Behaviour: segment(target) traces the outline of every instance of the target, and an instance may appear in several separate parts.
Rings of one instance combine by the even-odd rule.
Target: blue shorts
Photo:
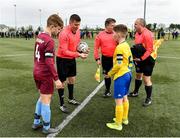
[[[129,72],[127,73],[122,76],[118,78],[114,81],[114,98],[116,99],[120,99],[124,97],[124,96],[128,94],[131,80],[132,76],[131,72]]]

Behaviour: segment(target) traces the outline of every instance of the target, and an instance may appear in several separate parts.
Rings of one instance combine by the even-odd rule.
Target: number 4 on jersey
[[[35,57],[36,57],[38,62],[39,62],[40,57],[40,53],[38,49],[39,47],[39,45],[36,46]]]

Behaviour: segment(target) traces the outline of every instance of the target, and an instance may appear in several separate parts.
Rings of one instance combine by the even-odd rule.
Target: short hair
[[[140,24],[144,27],[146,26],[146,22],[143,18],[139,18],[137,19]]]
[[[47,20],[47,27],[51,26],[52,25],[56,26],[63,27],[64,23],[63,25],[63,21],[60,16],[59,18],[59,15],[55,14],[54,14],[53,14],[49,16]]]
[[[126,25],[122,24],[117,24],[119,25],[114,26],[113,30],[117,33],[121,33],[123,37],[126,37],[128,32],[128,29]]]
[[[111,23],[116,23],[116,20],[112,18],[107,18],[105,21],[105,27]]]
[[[80,16],[76,14],[72,14],[70,17],[70,21],[72,22],[75,21],[80,22],[81,20]]]

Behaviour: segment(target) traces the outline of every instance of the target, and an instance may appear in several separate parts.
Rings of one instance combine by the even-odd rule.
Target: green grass
[[[180,41],[165,41],[159,50],[159,54],[163,58],[158,58],[154,70],[152,79],[153,81],[153,102],[152,106],[145,108],[141,105],[145,97],[144,86],[140,90],[140,94],[138,98],[130,98],[130,102],[129,125],[123,128],[122,132],[108,129],[105,125],[107,122],[111,122],[114,115],[114,98],[102,99],[103,88],[99,91],[85,107],[58,135],[59,137],[64,136],[72,137],[73,136],[81,137],[86,136],[94,137],[105,136],[109,137],[132,136],[180,136],[180,120],[179,116],[180,112],[179,108],[180,106],[180,77],[180,68],[179,59],[164,58],[165,56],[170,57],[175,57],[180,58]],[[27,136],[38,137],[45,136],[39,131],[34,131],[30,129],[33,121],[33,115],[36,101],[38,97],[38,93],[35,86],[32,75],[33,65],[33,56],[34,40],[27,41],[23,39],[0,39],[0,118],[0,136],[3,137],[12,136],[23,137]],[[96,70],[96,65],[93,58],[93,40],[86,40],[90,46],[91,50],[90,54],[87,60],[77,59],[77,73],[78,71],[77,80],[75,86],[75,93],[76,99],[82,101],[94,90],[98,83],[94,81],[94,74]],[[56,126],[60,124],[67,115],[60,112],[58,108],[58,96],[56,90],[51,103],[52,117],[52,126]],[[66,94],[65,103],[72,112],[76,107],[67,104],[67,90],[65,90],[65,96]],[[4,56],[7,55],[17,55],[20,54],[25,54],[27,55],[15,56]],[[132,82],[132,89],[134,85],[134,82]]]

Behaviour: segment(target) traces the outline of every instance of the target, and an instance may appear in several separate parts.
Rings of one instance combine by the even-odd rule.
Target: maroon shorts
[[[43,79],[40,79],[34,78],[36,85],[36,86],[40,91],[41,94],[53,94],[54,90],[54,86],[53,79],[52,77],[43,77]]]

